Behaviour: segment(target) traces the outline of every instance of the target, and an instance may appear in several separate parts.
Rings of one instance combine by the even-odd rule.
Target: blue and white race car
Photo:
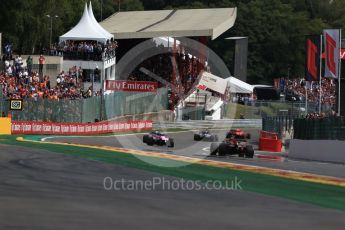
[[[194,134],[194,141],[209,141],[213,142],[218,141],[218,136],[214,134],[211,134],[208,130],[204,130]]]

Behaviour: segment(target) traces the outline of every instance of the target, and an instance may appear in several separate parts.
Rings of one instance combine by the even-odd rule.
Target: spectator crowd
[[[319,82],[309,82],[302,79],[291,79],[287,80],[282,78],[280,81],[278,88],[287,95],[289,95],[289,100],[305,101],[307,94],[307,99],[309,103],[314,103],[318,104],[321,102],[321,104],[331,107],[336,104],[336,85],[334,79],[322,78],[321,84],[321,88]],[[320,99],[320,92],[321,94],[321,101]]]
[[[177,102],[187,95],[192,88],[199,75],[202,70],[207,70],[207,64],[200,60],[200,59],[185,52],[182,46],[177,49],[176,55],[173,55],[170,49],[159,44],[157,47],[159,54],[145,60],[138,65],[132,73],[128,76],[128,80],[137,81],[157,81],[159,88],[168,86],[169,90],[169,104],[172,105],[172,104],[176,105]],[[171,86],[169,87],[170,83],[172,83],[175,92],[175,96],[171,98],[172,92]],[[176,76],[173,83],[173,76],[174,71]]]
[[[115,57],[116,53],[116,48],[118,47],[118,43],[113,40],[108,40],[106,44],[99,43],[95,41],[65,41],[58,44],[53,44],[50,48],[50,55],[59,56],[63,56],[67,60],[74,60],[97,61],[103,61]]]
[[[26,61],[27,65],[24,69],[23,64],[23,60],[20,55],[15,58],[13,66],[9,61],[5,61],[5,70],[0,73],[0,84],[2,87],[4,97],[8,99],[35,99],[33,100],[42,99],[56,100],[65,99],[74,99],[90,97],[94,94],[90,88],[84,92],[81,87],[80,81],[77,80],[83,78],[81,68],[74,67],[67,73],[62,72],[57,77],[56,81],[57,83],[55,87],[52,87],[50,77],[47,75],[40,74],[32,70],[32,58],[29,56]]]

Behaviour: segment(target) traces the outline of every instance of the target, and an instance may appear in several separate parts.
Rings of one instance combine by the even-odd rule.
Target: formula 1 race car
[[[245,139],[238,139],[234,136],[229,137],[231,138],[227,138],[222,142],[218,143],[220,142],[211,143],[210,150],[210,155],[213,156],[217,155],[217,152],[219,156],[232,155],[237,155],[237,153],[239,157],[253,158],[254,156],[254,150],[252,145],[249,145],[248,141]]]
[[[210,142],[218,141],[218,136],[214,134],[212,134],[208,131],[207,130],[205,131],[200,131],[199,133],[195,133],[194,136],[194,141],[212,141]]]
[[[163,134],[158,131],[154,131],[147,135],[144,135],[143,138],[143,143],[145,143],[150,146],[156,145],[161,146],[166,145],[166,146],[171,148],[174,147],[174,140],[171,138],[170,138],[164,134]]]
[[[243,131],[244,130],[237,128],[239,129],[231,129],[228,133],[227,131],[226,138],[228,139],[232,137],[235,137],[237,139],[250,139],[251,137],[250,133],[247,133]]]

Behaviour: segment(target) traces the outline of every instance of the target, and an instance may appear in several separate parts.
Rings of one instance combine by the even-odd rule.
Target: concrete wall
[[[288,157],[292,158],[308,160],[317,161],[327,162],[340,163],[345,163],[345,141],[331,140],[300,140],[294,139],[290,141],[290,149],[288,155]]]
[[[100,62],[93,61],[73,60],[63,60],[63,69],[65,72],[69,72],[67,71],[74,66],[80,67],[85,70],[94,70],[97,66],[101,72],[101,79],[106,80],[115,80],[116,68],[116,57],[103,61],[98,61]],[[101,88],[101,83],[99,82],[95,82],[93,87],[94,91],[99,91]],[[89,82],[85,82],[83,86],[85,90],[86,89],[88,88],[93,84]]]
[[[45,63],[45,65],[43,67],[43,74],[46,75],[50,76],[51,86],[51,87],[55,87],[57,83],[56,82],[56,76],[60,74],[62,72],[63,62],[63,58],[59,56],[44,56],[46,60]],[[38,72],[38,63],[39,55],[31,55],[32,59],[33,57],[33,63],[34,65],[32,70]],[[22,55],[23,63],[23,67],[26,67],[26,60],[29,55]],[[57,68],[47,68],[48,66],[46,65],[55,65],[53,66]],[[14,55],[14,59],[16,56],[17,55]]]

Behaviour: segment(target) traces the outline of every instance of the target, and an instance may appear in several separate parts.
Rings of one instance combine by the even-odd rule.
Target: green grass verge
[[[244,105],[232,103],[230,103],[227,105],[225,117],[230,119],[231,118],[236,119],[240,119],[242,113],[244,116],[246,113],[246,106]],[[234,113],[233,111],[235,111],[235,115]]]
[[[46,150],[53,152],[62,153],[68,155],[90,159],[111,164],[120,165],[140,169],[165,175],[177,177],[192,180],[202,180],[200,181],[217,180],[222,181],[223,184],[232,180],[236,177],[242,181],[241,185],[244,191],[254,192],[262,194],[285,198],[297,201],[316,205],[327,208],[332,208],[345,211],[345,187],[340,187],[300,181],[273,176],[259,174],[235,170],[225,169],[195,164],[172,168],[166,167],[159,167],[154,165],[148,164],[132,155],[116,152],[69,146],[44,144],[38,143],[19,142],[15,140],[16,136],[0,136],[0,144],[6,144]],[[149,157],[143,157],[148,161],[168,165],[175,163],[174,160],[153,158]]]

